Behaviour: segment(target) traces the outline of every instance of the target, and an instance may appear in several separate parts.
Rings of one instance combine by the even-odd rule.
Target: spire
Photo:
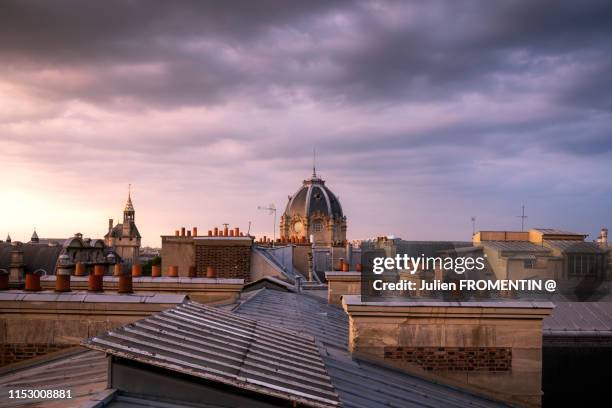
[[[34,231],[31,237],[31,241],[32,243],[36,243],[39,242],[39,238],[37,234],[36,229],[34,229]]]
[[[125,212],[133,212],[135,211],[131,200],[131,184],[129,184],[128,191],[128,197],[124,211]]]
[[[316,151],[314,147],[313,148],[313,171],[312,178],[317,178],[316,171]]]
[[[11,239],[10,233],[9,235],[8,233],[6,240],[7,243],[11,243],[12,240]]]

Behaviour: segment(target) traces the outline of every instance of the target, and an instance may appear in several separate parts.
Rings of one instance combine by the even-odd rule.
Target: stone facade
[[[349,315],[349,349],[355,357],[394,367],[431,380],[466,389],[479,394],[520,406],[536,407],[541,405],[542,389],[542,320],[551,313],[553,306],[550,302],[528,302],[494,303],[421,301],[375,302],[362,302],[357,295],[343,297],[343,307]]]

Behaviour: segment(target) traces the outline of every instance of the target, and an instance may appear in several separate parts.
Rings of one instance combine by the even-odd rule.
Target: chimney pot
[[[105,269],[104,265],[95,265],[94,268],[94,275],[99,275],[103,276],[105,273]],[[121,266],[119,265],[121,264],[115,264],[115,270],[117,267],[117,265]]]
[[[41,291],[40,278],[40,274],[36,272],[31,272],[33,273],[27,273],[25,279],[25,290],[28,291]]]
[[[180,231],[178,230],[175,231],[175,235],[176,237],[180,236]]]
[[[0,270],[0,290],[8,290],[9,288],[9,273],[4,270]]]
[[[240,236],[240,231],[239,227],[235,227],[234,230],[234,236]]]
[[[132,276],[134,277],[138,277],[142,275],[142,266],[139,264],[133,264],[132,267]]]
[[[95,274],[90,274],[88,277],[88,291],[93,292],[102,292],[103,290],[103,275],[99,275],[94,273]]]
[[[114,271],[113,275],[115,276],[119,276],[123,275],[123,265],[119,263],[118,263],[114,265]]]
[[[188,230],[187,233],[187,237],[191,237],[192,236],[191,231]]]
[[[206,273],[206,277],[209,278],[216,278],[216,272],[213,266],[207,266]]]
[[[229,236],[232,237],[234,236],[234,230],[230,230],[229,232]]]
[[[79,262],[77,262],[75,268],[75,276],[85,276],[85,266],[83,263]]]
[[[132,275],[126,274],[121,274],[123,275],[119,275],[118,284],[118,293],[123,294],[133,293],[133,282]]]
[[[217,237],[219,233],[219,231],[218,227],[214,227],[214,236]]]
[[[224,227],[223,232],[223,236],[227,237],[228,235],[228,227],[226,227],[228,226]]]
[[[194,266],[190,266],[189,268],[188,275],[190,278],[194,278],[197,277],[196,267]]]
[[[197,235],[198,237],[198,229],[197,227],[193,227],[192,230],[192,236],[196,237]]]
[[[178,266],[169,266],[168,271],[168,277],[178,277]]]
[[[207,234],[209,237],[212,236],[212,230],[208,230]]]
[[[153,265],[152,268],[152,277],[160,277],[161,275],[161,266],[159,265]]]
[[[184,237],[185,235],[185,227],[181,227],[181,237]]]

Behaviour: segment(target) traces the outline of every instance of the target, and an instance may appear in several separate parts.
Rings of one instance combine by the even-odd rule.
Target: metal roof
[[[9,269],[11,261],[11,251],[16,248],[23,251],[24,268],[26,272],[33,272],[41,269],[45,271],[49,274],[55,274],[55,267],[59,256],[63,249],[61,246],[50,246],[46,244],[36,243],[23,243],[17,247],[9,243],[0,243],[0,269]]]
[[[566,253],[606,253],[608,250],[602,248],[597,244],[592,242],[588,242],[577,240],[544,240],[545,245],[558,249]]]
[[[276,327],[229,312],[192,302],[189,302],[87,340],[83,344],[91,348],[124,358],[252,391],[316,407],[334,407],[339,405],[338,397],[326,371],[314,339],[288,330]]]
[[[533,228],[533,230],[534,230],[547,235],[572,235],[583,236],[587,236],[588,234],[579,233],[561,230],[556,229],[544,228]]]
[[[589,335],[601,337],[612,337],[612,302],[608,301],[602,301],[598,302],[556,302],[552,315],[543,320],[543,332],[544,336],[578,336]]]
[[[288,293],[270,290],[262,290],[257,294],[236,308],[236,312],[247,317],[264,321],[271,324],[315,337],[321,342],[339,347],[348,347],[348,317],[344,311],[338,308],[329,306],[327,300],[308,294],[308,290],[300,294]]]
[[[25,388],[38,389],[48,389],[53,388],[70,389],[72,393],[72,400],[41,401],[36,405],[51,408],[60,408],[78,406],[87,401],[93,396],[105,389],[107,384],[107,361],[104,353],[78,347],[74,349],[39,358],[0,369],[0,388],[21,389]],[[7,400],[0,400],[0,407],[16,407],[32,405],[32,400],[22,399]]]
[[[480,397],[458,389],[424,380],[412,375],[392,369],[352,359],[347,349],[348,329],[348,317],[341,309],[329,305],[326,300],[310,295],[308,291],[300,293],[281,292],[263,289],[261,291],[235,309],[235,313],[270,323],[290,328],[316,337],[321,343],[321,351],[327,371],[344,407],[366,407],[371,408],[390,407],[499,407],[507,405]]]
[[[537,253],[548,254],[551,252],[548,248],[526,241],[483,241],[479,244],[484,247],[488,247],[504,252],[524,252]]]
[[[33,292],[18,290],[0,291],[0,301],[22,301],[45,302],[69,302],[92,303],[138,303],[161,304],[179,304],[185,302],[189,297],[184,294],[143,293],[122,294],[114,293],[92,293],[84,291],[66,292],[45,291]]]

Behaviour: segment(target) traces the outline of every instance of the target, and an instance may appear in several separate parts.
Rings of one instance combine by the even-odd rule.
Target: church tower
[[[124,263],[133,264],[138,263],[140,252],[141,240],[141,236],[135,223],[135,211],[131,197],[131,186],[130,186],[126,203],[123,214],[123,222],[113,226],[113,220],[109,218],[108,232],[105,236],[105,244],[113,249],[121,258]]]

